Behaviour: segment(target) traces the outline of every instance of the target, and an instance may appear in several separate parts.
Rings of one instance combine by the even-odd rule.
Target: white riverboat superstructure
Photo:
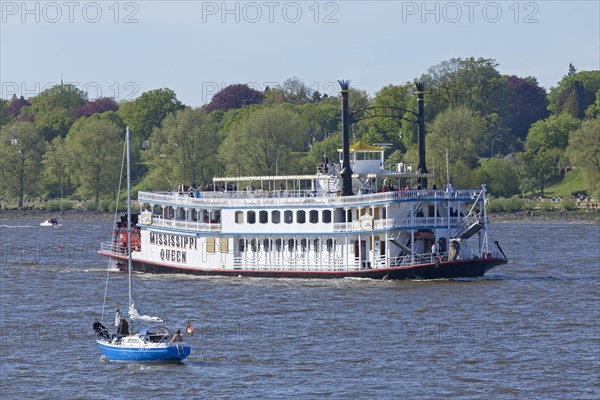
[[[132,238],[133,268],[141,271],[241,276],[318,278],[359,277],[379,279],[425,279],[481,276],[492,268],[508,262],[497,243],[492,244],[489,237],[485,185],[477,189],[463,190],[427,188],[427,179],[433,177],[424,167],[424,139],[419,141],[423,164],[415,171],[410,164],[399,163],[385,167],[384,147],[358,142],[349,146],[346,122],[344,126],[344,145],[340,152],[340,164],[330,164],[326,158],[314,175],[226,177],[213,178],[212,190],[191,190],[175,192],[138,192],[140,214]],[[126,247],[122,231],[117,231],[112,242],[103,245],[100,253],[124,264]],[[341,90],[346,102],[343,106],[343,121],[348,121],[347,106],[347,90]]]

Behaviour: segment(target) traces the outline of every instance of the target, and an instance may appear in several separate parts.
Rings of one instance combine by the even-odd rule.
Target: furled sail
[[[140,315],[138,311],[135,307],[135,303],[131,303],[128,312],[130,319],[135,320],[137,320],[149,322],[163,322],[162,318],[146,315]]]

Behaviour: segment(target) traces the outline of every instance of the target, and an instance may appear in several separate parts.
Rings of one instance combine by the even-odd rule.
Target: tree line
[[[16,200],[21,208],[25,197],[59,198],[92,197],[97,207],[102,197],[115,198],[122,175],[124,128],[131,127],[133,142],[133,174],[137,189],[173,189],[180,183],[198,185],[209,184],[214,176],[294,174],[312,174],[325,153],[333,160],[341,143],[341,112],[339,98],[322,94],[309,88],[301,79],[294,77],[277,86],[258,91],[244,84],[230,85],[214,95],[210,103],[196,108],[184,105],[173,90],[166,88],[147,91],[134,100],[119,103],[109,97],[89,100],[86,93],[69,84],[56,85],[28,99],[14,97],[0,102],[0,198]],[[600,71],[578,71],[571,65],[563,78],[547,93],[534,78],[500,74],[496,60],[481,58],[453,58],[431,67],[417,79],[425,82],[427,168],[435,170],[438,186],[446,181],[446,152],[448,156],[450,177],[455,187],[473,187],[485,182],[493,195],[506,197],[524,193],[544,193],[545,188],[573,167],[582,169],[588,195],[600,196]],[[385,155],[389,161],[417,163],[417,132],[414,124],[381,117],[367,119],[353,126],[351,139],[374,143],[390,143]],[[350,106],[353,111],[368,107],[392,107],[403,110],[408,122],[417,107],[413,83],[386,85],[371,97],[363,90],[351,87]]]

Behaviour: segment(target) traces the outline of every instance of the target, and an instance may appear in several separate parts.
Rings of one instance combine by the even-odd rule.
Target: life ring
[[[492,257],[491,253],[485,253],[484,258],[487,259],[491,259]]]
[[[436,269],[439,268],[440,262],[440,257],[435,257],[435,265],[434,265]]]

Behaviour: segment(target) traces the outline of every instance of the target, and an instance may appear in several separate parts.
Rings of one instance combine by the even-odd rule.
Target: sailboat
[[[96,340],[98,346],[103,357],[111,361],[144,362],[179,362],[189,356],[191,349],[189,345],[184,342],[179,332],[174,337],[168,328],[162,325],[143,326],[137,333],[129,333],[125,335],[109,335],[105,332],[100,332]],[[129,308],[128,312],[130,319],[146,323],[150,322],[155,324],[162,322],[161,318],[138,314],[132,296],[132,245],[131,241],[132,235],[130,163],[130,136],[129,127],[126,128],[127,176],[127,234],[128,276]],[[171,339],[176,337],[178,340]]]

